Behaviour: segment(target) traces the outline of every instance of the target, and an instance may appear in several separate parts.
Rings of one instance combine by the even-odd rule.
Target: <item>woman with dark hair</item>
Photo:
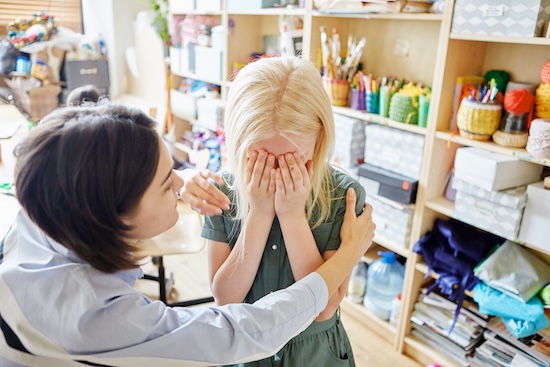
[[[141,111],[115,104],[102,103],[93,106],[69,107],[55,111],[44,118],[15,151],[17,159],[15,177],[17,198],[23,208],[0,246],[0,366],[203,366],[244,362],[271,355],[310,324],[326,306],[328,301],[372,242],[374,228],[369,205],[359,217],[354,214],[355,196],[352,189],[347,195],[348,207],[341,232],[342,244],[336,254],[315,271],[287,289],[272,293],[252,304],[233,304],[220,307],[187,308],[171,308],[159,301],[154,302],[132,288],[135,281],[142,275],[136,255],[138,240],[158,235],[176,223],[178,216],[176,205],[179,194],[197,210],[207,213],[219,212],[228,203],[208,180],[220,180],[212,173],[189,174],[187,183],[172,170],[172,158],[155,129],[155,122]]]

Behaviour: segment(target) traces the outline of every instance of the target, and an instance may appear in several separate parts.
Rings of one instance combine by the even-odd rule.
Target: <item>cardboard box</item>
[[[518,238],[520,241],[541,249],[550,253],[550,238],[549,234],[550,222],[550,190],[544,189],[543,181],[528,185],[527,190],[527,200]]]
[[[537,37],[541,35],[544,24],[550,20],[550,0],[456,0],[453,16],[452,27],[452,33],[486,35],[530,37]]]
[[[58,85],[49,85],[33,88],[27,91],[23,88],[20,82],[21,81],[5,79],[6,83],[14,94],[16,98],[17,105],[28,113],[30,121],[37,122],[52,111],[58,108],[59,104],[59,94],[62,88]]]
[[[357,166],[363,162],[365,146],[365,135],[364,122],[360,120],[338,114],[334,114],[335,136],[335,145],[333,154],[331,159],[332,163],[340,166],[345,169]]]
[[[478,148],[470,147],[457,148],[455,159],[455,178],[463,180],[488,191],[498,191],[525,185],[539,181],[541,177],[543,166],[521,160],[517,158],[483,150]]]
[[[210,47],[198,46],[198,45],[194,47],[195,53],[195,73],[197,76],[199,78],[212,81],[221,81],[222,77],[222,51],[219,49],[214,49]]]
[[[265,8],[269,8],[273,7],[275,3],[279,3],[279,0],[227,0],[227,10],[253,10]]]
[[[416,198],[418,181],[366,163],[359,166],[359,181],[364,188],[367,194],[383,196],[384,197],[406,205],[415,203]]]
[[[109,78],[108,64],[107,60],[65,60],[63,71],[64,71],[62,80],[65,80],[67,89],[73,89],[81,86],[90,84],[100,88],[109,88],[110,83]]]
[[[417,134],[385,126],[374,124],[366,125],[366,133],[365,162],[408,177],[417,180],[419,179],[422,161],[424,142],[424,136]]]
[[[409,241],[412,219],[414,211],[410,207],[379,197],[367,195],[366,200],[373,208],[372,219],[376,226],[376,237],[383,239],[384,241],[399,247],[406,247]]]
[[[527,198],[526,192],[528,187],[523,186],[503,191],[488,191],[462,180],[455,178],[453,181],[453,188],[457,190],[453,217],[461,221],[508,239],[513,239],[517,238]]]

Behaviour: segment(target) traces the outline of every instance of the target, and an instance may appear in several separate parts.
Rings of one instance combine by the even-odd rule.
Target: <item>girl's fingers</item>
[[[272,193],[276,191],[276,175],[277,171],[275,168],[271,168],[270,171],[270,177],[268,189],[268,192]]]
[[[263,189],[268,190],[270,184],[271,172],[271,171],[274,166],[275,162],[275,158],[272,154],[268,154],[265,167],[263,171],[262,180],[259,186]]]
[[[248,183],[251,181],[253,169],[258,155],[258,151],[254,151],[248,156],[246,166],[246,181],[244,182]]]
[[[287,162],[286,161],[285,155],[284,154],[279,156],[279,168],[281,173],[282,179],[282,181],[286,189],[285,191],[292,191],[294,190],[294,186]]]
[[[276,169],[276,191],[283,194],[284,195],[286,194],[286,190],[282,175],[281,169],[280,167]]]
[[[258,153],[257,157],[252,173],[252,178],[250,182],[252,182],[254,187],[259,187],[261,183],[261,181],[266,163],[267,156],[267,152],[266,152],[262,150]]]
[[[307,167],[306,168],[307,163],[304,163],[304,162],[301,156],[296,152],[294,152],[294,157],[297,163],[298,169],[299,169],[302,176],[302,180],[305,184],[306,180],[306,178],[311,178],[311,176],[309,174]]]
[[[290,176],[292,180],[295,189],[303,187],[303,178],[301,170],[299,166],[299,163],[296,158],[298,154],[294,152],[295,153],[285,153],[285,157],[289,170]]]
[[[313,172],[313,164],[311,160],[308,160],[305,165],[309,179],[311,179]]]

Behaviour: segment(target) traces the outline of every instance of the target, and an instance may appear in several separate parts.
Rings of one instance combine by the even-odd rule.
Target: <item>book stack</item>
[[[516,338],[510,334],[499,317],[495,317],[490,320],[484,333],[485,340],[475,351],[470,366],[475,367],[513,367],[517,366],[526,367],[546,367],[550,366],[550,332],[547,328],[531,336],[523,338]]]
[[[461,366],[468,366],[477,346],[483,342],[483,332],[489,316],[478,313],[474,302],[464,301],[456,323],[451,333],[454,317],[457,304],[434,292],[427,294],[424,289],[416,304],[411,318],[412,324],[411,334],[424,343],[440,351]]]

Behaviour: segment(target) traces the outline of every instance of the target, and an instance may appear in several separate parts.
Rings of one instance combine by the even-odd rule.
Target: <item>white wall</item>
[[[127,92],[126,68],[124,56],[124,51],[129,47],[135,45],[134,34],[134,23],[136,16],[139,11],[148,9],[148,0],[82,0],[82,7],[84,32],[87,36],[92,37],[102,36],[106,43],[108,52],[110,81],[110,95],[115,96]]]

